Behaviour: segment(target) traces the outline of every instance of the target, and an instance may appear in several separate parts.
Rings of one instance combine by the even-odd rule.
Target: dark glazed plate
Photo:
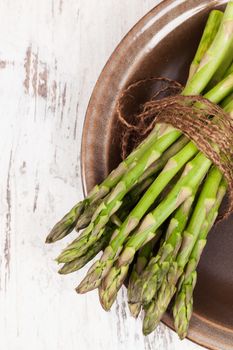
[[[177,80],[183,84],[186,79],[189,65],[197,47],[209,11],[215,7],[224,7],[226,0],[213,1],[209,0],[164,0],[156,7],[140,20],[126,36],[113,53],[102,72],[97,82],[88,107],[83,131],[82,146],[82,171],[84,192],[88,192],[95,184],[100,182],[120,160],[120,127],[117,121],[115,113],[116,102],[121,91],[132,82],[143,78],[155,76],[163,76]],[[228,220],[217,225],[211,234],[199,267],[198,283],[195,291],[194,310],[188,338],[211,349],[226,350],[233,350],[233,263],[232,259],[233,245],[232,233],[233,221],[233,215]],[[167,313],[163,321],[172,328],[172,317]]]

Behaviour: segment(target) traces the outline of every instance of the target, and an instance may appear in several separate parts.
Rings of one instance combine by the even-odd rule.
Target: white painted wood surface
[[[97,294],[93,292],[79,297],[73,290],[83,275],[84,271],[65,277],[59,276],[56,272],[57,267],[53,259],[70,238],[55,245],[46,246],[43,241],[51,225],[78,200],[82,198],[79,157],[82,126],[86,108],[95,82],[110,54],[124,35],[138,19],[159,2],[154,0],[6,0],[0,2],[0,184],[0,331],[0,349],[5,350],[70,350],[77,349],[86,350],[93,349],[98,350],[115,349],[192,350],[201,348],[187,340],[180,342],[175,334],[162,324],[151,337],[143,337],[141,333],[141,320],[136,321],[129,317],[124,291],[120,292],[118,299],[111,312],[105,313],[99,305]]]

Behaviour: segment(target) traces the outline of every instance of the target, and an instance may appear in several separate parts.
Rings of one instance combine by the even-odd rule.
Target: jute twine
[[[122,157],[125,158],[150,132],[154,127],[156,123],[167,123],[178,129],[197,145],[199,150],[203,152],[220,170],[228,182],[228,206],[224,213],[223,218],[227,217],[233,210],[233,118],[220,107],[201,96],[184,96],[180,95],[182,88],[180,84],[169,79],[161,78],[152,78],[139,81],[129,86],[122,94],[119,100],[117,109],[119,121],[123,124],[122,147]]]

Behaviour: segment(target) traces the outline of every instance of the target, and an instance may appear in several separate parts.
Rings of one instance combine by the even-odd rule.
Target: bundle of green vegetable
[[[58,263],[64,263],[58,273],[65,274],[78,270],[103,250],[102,256],[91,267],[86,276],[76,289],[79,294],[98,288],[100,301],[104,309],[109,310],[115,299],[118,291],[127,277],[129,278],[128,291],[129,308],[133,316],[137,317],[140,311],[144,311],[143,333],[148,334],[155,329],[174,296],[173,312],[175,327],[180,337],[184,338],[187,334],[193,303],[193,293],[197,277],[197,265],[206,242],[208,234],[215,221],[228,186],[224,175],[205,154],[199,151],[198,145],[191,141],[179,130],[168,124],[160,122],[156,124],[147,138],[114,169],[100,185],[96,185],[86,198],[80,202],[60,221],[56,224],[47,238],[47,244],[63,238],[75,228],[83,231],[57,258]],[[188,80],[181,95],[185,96],[204,94],[206,99],[223,107],[225,112],[233,115],[233,1],[229,1],[224,14],[214,9],[210,14],[196,54],[191,66]]]

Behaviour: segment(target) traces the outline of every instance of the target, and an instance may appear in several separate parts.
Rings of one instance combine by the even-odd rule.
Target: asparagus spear
[[[149,242],[146,245],[140,249],[138,254],[137,259],[134,265],[131,273],[127,290],[128,300],[128,304],[130,312],[133,317],[137,318],[140,312],[141,308],[141,303],[133,303],[131,302],[132,298],[132,294],[134,294],[134,290],[136,287],[137,282],[140,277],[141,274],[148,263],[153,251],[153,240]]]
[[[233,96],[232,99],[225,105],[224,110],[232,116],[233,119]]]
[[[89,224],[94,213],[102,202],[102,198],[101,198],[88,205],[84,211],[76,221],[75,223],[75,227],[77,231],[83,229]]]
[[[192,207],[193,202],[195,197],[195,192],[192,196],[188,197],[184,203],[179,207],[171,220],[169,224],[164,242],[155,257],[151,258],[149,263],[147,267],[141,275],[141,277],[135,285],[134,294],[132,292],[131,295],[132,301],[136,302],[136,301],[140,302],[144,304],[148,304],[152,299],[156,292],[160,287],[164,276],[168,271],[172,260],[176,255],[179,249],[181,243],[182,237],[182,233],[187,223]]]
[[[159,291],[158,296],[154,298],[151,302],[144,307],[145,313],[143,324],[143,334],[146,335],[150,334],[158,325],[160,321],[162,316],[166,310],[170,302],[170,301],[176,290],[176,282],[177,284],[179,274],[180,274],[177,262],[173,261],[169,270],[163,281],[162,285]]]
[[[200,233],[193,249],[189,258],[189,260],[185,268],[185,271],[179,283],[178,292],[176,296],[175,303],[173,307],[173,312],[175,328],[177,332],[181,339],[185,338],[187,334],[190,319],[192,314],[193,300],[193,291],[195,287],[196,283],[197,274],[196,269],[200,259],[203,250],[206,244],[207,236],[211,229],[217,217],[219,208],[226,193],[227,185],[226,181],[223,179],[220,184],[218,191],[216,200],[214,205],[203,224]]]
[[[231,64],[227,70],[226,71],[224,75],[224,77],[226,77],[232,73],[233,73],[233,63],[231,63]]]
[[[172,298],[176,290],[176,284],[182,273],[187,263],[192,250],[198,238],[202,226],[214,205],[215,204],[219,186],[222,176],[221,172],[216,167],[212,167],[204,183],[201,193],[199,197],[190,221],[186,230],[184,231],[182,241],[181,247],[175,262],[169,270],[163,281],[160,289],[154,299],[145,311],[145,318],[143,326],[143,333],[144,331],[147,335],[155,329]]]
[[[189,75],[188,80],[190,80],[193,76],[197,70],[204,55],[212,43],[216,35],[223,17],[223,13],[222,12],[217,10],[212,10],[214,11],[211,11],[205,26],[199,45],[194,58],[190,66]]]
[[[195,270],[189,274],[189,278],[185,279],[185,283],[182,283],[182,286],[178,296],[176,296],[175,304],[173,308],[173,315],[175,322],[174,321],[176,331],[180,338],[180,339],[184,339],[186,337],[188,330],[189,323],[192,315],[193,309],[193,291],[195,287],[197,279],[197,271]]]
[[[102,306],[106,311],[110,310],[111,307],[116,298],[118,290],[119,290],[128,274],[129,266],[129,265],[118,268],[117,266],[113,266],[107,276],[102,281],[100,286],[99,287],[99,299]],[[153,244],[155,244],[160,238],[162,234],[162,230],[158,230],[157,234],[153,240]]]
[[[58,272],[61,274],[67,274],[76,271],[80,269],[96,256],[103,248],[107,246],[109,242],[114,229],[114,228],[110,226],[106,226],[105,230],[105,234],[83,255],[78,258],[77,258],[70,262],[63,265]]]
[[[86,199],[83,199],[85,200],[79,202],[62,218],[59,222],[55,224],[51,231],[46,238],[46,243],[52,243],[63,238],[71,232],[75,227],[77,219],[78,219],[84,210],[87,203]]]
[[[224,99],[228,94],[232,92],[233,88],[233,73],[231,73],[208,92],[203,96],[213,102],[218,103]]]
[[[222,104],[221,104],[224,109],[226,105],[227,106],[233,99],[233,92],[231,93],[223,100]]]
[[[227,55],[232,47],[233,39],[233,1],[229,1],[223,16],[223,18],[218,31],[212,43],[206,52],[196,72],[190,80],[183,91],[183,94],[186,95],[198,94],[203,91],[214,74],[221,65]]]
[[[221,104],[223,108],[233,100],[233,92],[231,93],[225,98]],[[226,77],[231,74],[233,73],[233,62],[227,70],[224,76],[225,77]]]

